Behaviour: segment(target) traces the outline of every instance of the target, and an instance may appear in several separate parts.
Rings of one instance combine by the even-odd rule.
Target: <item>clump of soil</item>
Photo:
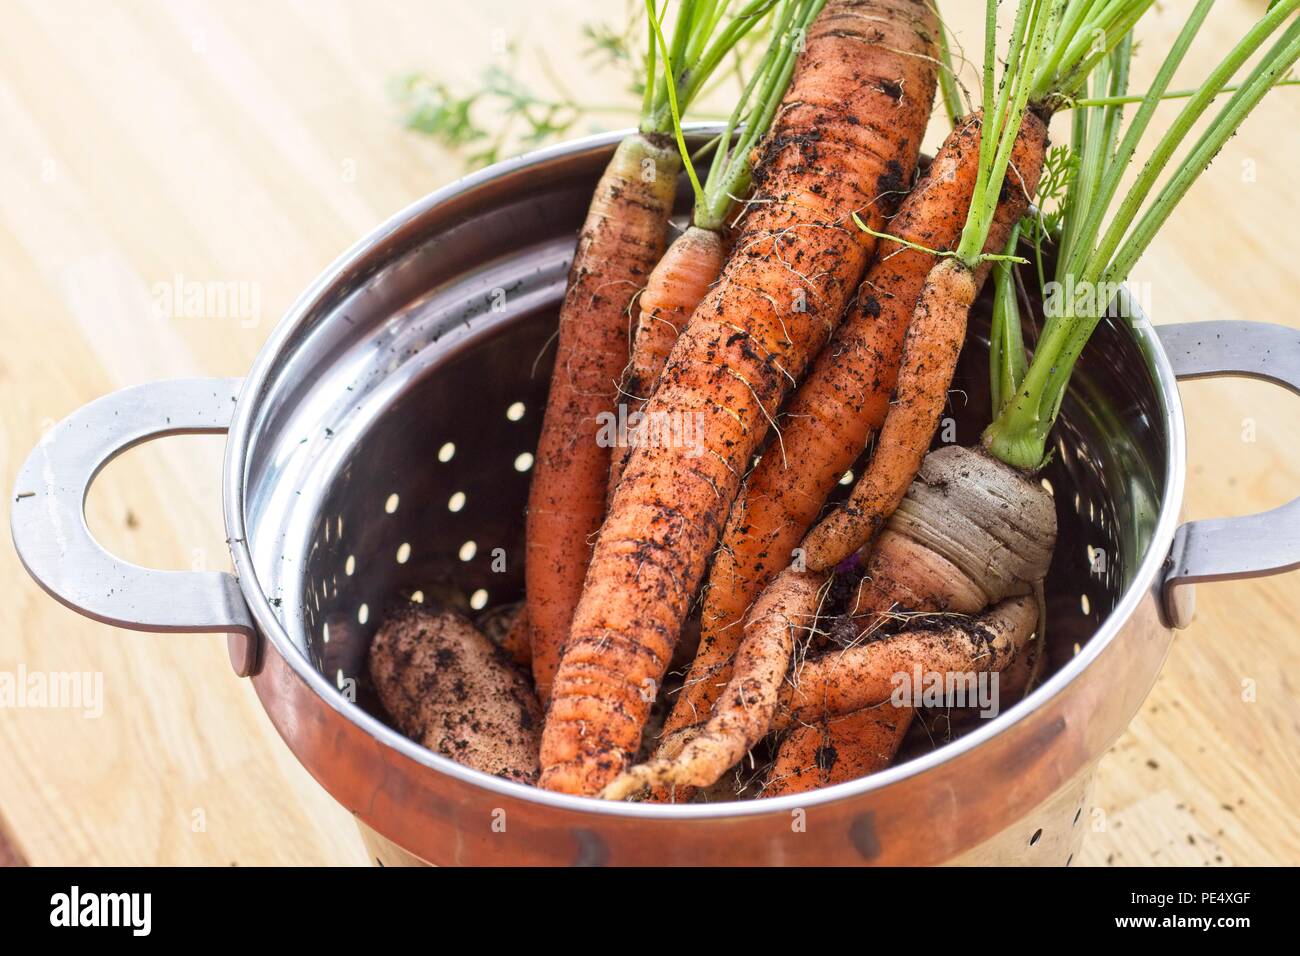
[[[536,783],[543,713],[529,682],[504,653],[463,616],[455,612],[411,604],[394,611],[383,621],[371,644],[368,668],[381,702],[399,730],[427,748],[473,768],[522,783]]]

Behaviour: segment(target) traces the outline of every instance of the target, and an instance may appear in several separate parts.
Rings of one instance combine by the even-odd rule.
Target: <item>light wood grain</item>
[[[495,61],[502,38],[517,45],[529,82],[545,83],[538,50],[574,95],[607,101],[622,88],[617,73],[596,70],[580,53],[585,4],[568,2],[444,4],[398,0],[245,0],[100,3],[93,0],[5,0],[0,62],[0,276],[6,348],[0,356],[0,478],[8,489],[18,465],[49,425],[93,397],[122,386],[162,377],[241,374],[296,293],[330,260],[381,219],[461,172],[461,161],[402,129],[386,88],[392,75],[418,68],[464,83]],[[102,717],[55,710],[0,710],[0,810],[20,854],[33,863],[361,864],[366,860],[350,819],[317,787],[275,735],[247,684],[230,674],[221,637],[144,635],[107,629],[66,611],[40,592],[6,546],[0,549],[0,671],[98,671],[105,681]],[[1102,768],[1082,863],[1299,863],[1300,825],[1292,809],[1300,792],[1300,644],[1294,611],[1300,576],[1201,588],[1197,624],[1179,636],[1151,700]],[[1300,149],[1300,93],[1283,90],[1224,151],[1139,268],[1158,321],[1260,318],[1300,326],[1294,256],[1300,245],[1300,193],[1293,178]],[[228,562],[219,515],[220,440],[185,438],[134,450],[104,474],[89,502],[92,528],[107,546],[133,561],[160,567],[224,567]],[[1240,514],[1281,503],[1300,490],[1300,454],[1294,400],[1259,384],[1216,382],[1186,387],[1191,462],[1187,516]],[[150,290],[176,277],[253,283],[260,295],[260,321],[154,318]],[[1265,0],[1223,0],[1183,74],[1203,72]],[[1172,1],[1146,28],[1133,86],[1142,89],[1188,4]],[[968,49],[979,49],[978,4],[943,3]]]

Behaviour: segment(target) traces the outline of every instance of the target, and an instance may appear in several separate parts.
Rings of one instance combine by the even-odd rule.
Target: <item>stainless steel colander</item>
[[[1177,525],[1185,472],[1183,422],[1175,378],[1242,373],[1300,389],[1300,334],[1276,326],[1212,322],[1154,329],[1138,311],[1100,328],[1079,366],[1058,431],[1058,452],[1045,475],[1058,501],[1060,541],[1048,584],[1050,677],[1027,700],[945,747],[866,779],[791,798],[688,806],[614,804],[536,791],[462,767],[404,738],[368,711],[364,662],[368,642],[387,605],[409,599],[450,602],[472,611],[519,599],[521,590],[523,508],[553,353],[550,345],[570,256],[595,181],[620,136],[613,133],[563,145],[493,167],[431,195],[397,215],[349,251],[308,289],[276,329],[246,379],[161,382],[124,390],[87,405],[52,430],[19,473],[12,513],[14,541],[28,570],[58,600],[105,623],[147,631],[228,631],[234,669],[250,679],[280,735],[320,783],[357,817],[377,859],[385,863],[1069,863],[1087,829],[1083,810],[1095,764],[1124,728],[1151,687],[1176,627],[1190,620],[1190,583],[1290,569],[1300,563],[1300,500],[1261,517]],[[97,470],[132,444],[170,434],[227,431],[225,518],[236,574],[146,571],[106,554],[88,532],[81,506]],[[976,441],[987,409],[986,343],[977,320],[950,403],[958,442]]]

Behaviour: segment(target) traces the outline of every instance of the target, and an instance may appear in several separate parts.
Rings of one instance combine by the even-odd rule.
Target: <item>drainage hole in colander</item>
[[[487,606],[489,598],[488,592],[483,589],[478,589],[472,593],[469,600],[470,606],[473,610],[481,610]]]
[[[354,574],[356,566],[355,555],[350,555],[345,559],[344,571],[347,576],[351,576]]]
[[[509,406],[506,411],[506,416],[509,421],[518,421],[522,419],[525,413],[526,408],[523,402],[517,401]]]
[[[1084,615],[1089,615],[1091,610],[1089,596],[1084,592],[1080,597],[1080,604],[1081,610]]]
[[[445,463],[450,461],[454,456],[456,448],[453,442],[445,442],[439,449],[437,456],[439,462]]]
[[[1030,839],[1029,843],[1030,847],[1036,845],[1040,840],[1044,831],[1041,828],[1036,830]]]
[[[396,553],[396,560],[398,564],[404,564],[409,560],[411,553],[411,547],[409,543],[403,541],[399,546]]]
[[[368,622],[369,611],[367,603],[362,603],[359,607],[357,613],[357,619],[360,624],[364,625]]]
[[[514,467],[517,472],[527,472],[532,466],[534,462],[534,456],[529,452],[524,452],[517,456],[514,462]]]
[[[458,552],[458,556],[462,562],[469,562],[474,558],[477,552],[477,546],[476,542],[472,540],[468,540],[462,544]]]
[[[395,513],[399,505],[400,501],[399,495],[396,493],[391,493],[387,498],[385,502],[384,509],[387,514],[391,514]]]
[[[330,640],[329,626],[327,622],[322,625],[322,642],[328,644]]]
[[[466,503],[466,496],[464,492],[458,491],[451,496],[448,502],[448,510],[454,513],[461,511]]]
[[[424,593],[420,590],[416,590],[410,596],[410,601],[413,603],[422,604],[424,601]]]

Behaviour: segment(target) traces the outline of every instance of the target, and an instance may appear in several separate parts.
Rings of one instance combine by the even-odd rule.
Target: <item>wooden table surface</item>
[[[280,313],[323,266],[376,223],[462,171],[462,159],[403,129],[387,85],[395,74],[424,69],[463,87],[516,46],[520,73],[543,88],[552,73],[577,95],[608,101],[622,79],[581,56],[582,3],[481,1],[470,6],[402,0],[126,0],[0,0],[0,263],[5,347],[0,356],[0,481],[10,489],[18,466],[49,425],[101,393],[163,377],[243,374]],[[0,708],[0,833],[0,862],[154,864],[362,864],[366,861],[351,820],[303,771],[264,717],[249,684],[232,676],[220,636],[168,636],[115,631],[68,612],[34,586],[6,543],[0,550],[0,673],[86,672],[103,675],[102,715],[42,708]],[[1160,681],[1132,727],[1102,764],[1083,864],[1300,864],[1300,630],[1295,617],[1300,575],[1201,587],[1197,623],[1178,635]],[[1300,193],[1293,178],[1300,149],[1300,90],[1280,90],[1223,151],[1138,269],[1156,320],[1259,319],[1299,326],[1295,250],[1300,247]],[[219,501],[220,438],[184,438],[138,448],[107,469],[89,499],[91,528],[111,550],[142,565],[171,568],[227,568]],[[1190,435],[1188,517],[1235,515],[1278,505],[1300,491],[1300,439],[1294,398],[1262,384],[1220,380],[1184,387]],[[228,317],[161,318],[153,308],[156,285],[180,281],[246,283],[256,307]],[[1266,0],[1221,0],[1183,75],[1202,73]],[[1171,0],[1143,29],[1133,89],[1143,89],[1190,2]],[[942,3],[966,47],[979,51],[978,3]]]

